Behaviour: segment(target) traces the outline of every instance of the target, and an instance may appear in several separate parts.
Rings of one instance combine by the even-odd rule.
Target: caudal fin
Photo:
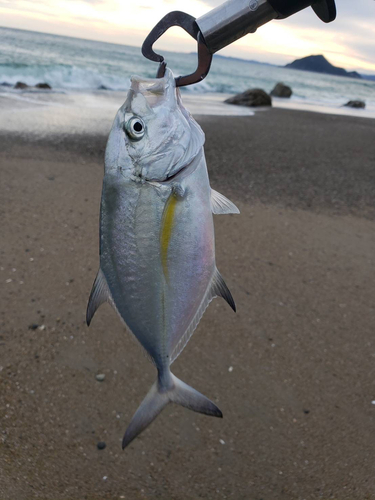
[[[179,379],[172,374],[171,373],[174,384],[174,389],[170,395],[170,401],[197,412],[212,416],[215,416],[221,418],[223,417],[221,410],[210,400],[202,394]]]
[[[145,429],[158,415],[167,404],[171,402],[181,405],[194,411],[208,415],[222,418],[222,412],[215,404],[203,395],[177,378],[171,372],[167,391],[159,379],[155,382],[134,415],[125,433],[122,444],[123,449]]]

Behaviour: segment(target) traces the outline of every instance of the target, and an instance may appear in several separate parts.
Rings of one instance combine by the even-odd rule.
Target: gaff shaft
[[[197,19],[196,22],[203,36],[205,42],[209,50],[212,54],[248,34],[253,33],[261,26],[274,19],[284,19],[307,7],[312,6],[316,14],[325,22],[329,22],[335,20],[336,12],[334,0],[320,0],[316,1],[308,0],[229,0]]]

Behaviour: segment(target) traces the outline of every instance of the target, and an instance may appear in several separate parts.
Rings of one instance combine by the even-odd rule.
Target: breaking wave
[[[33,86],[39,83],[47,83],[55,90],[61,89],[70,90],[87,90],[106,89],[110,90],[123,91],[129,89],[129,76],[124,72],[124,76],[90,68],[78,67],[74,65],[62,64],[46,64],[42,65],[14,64],[0,64],[0,85],[6,85],[13,86],[18,82],[23,82],[30,86]],[[236,92],[236,82],[227,84],[222,82],[205,80],[194,85],[181,89],[190,93],[206,93],[210,92],[227,93],[231,93]],[[145,76],[151,77],[155,75],[150,74]]]
[[[82,68],[72,65],[63,64],[41,65],[13,64],[0,64],[0,84],[15,85],[19,80],[31,86],[44,82],[49,84],[54,89],[83,90],[92,90],[105,87],[106,89],[117,90],[127,90],[129,87],[129,82],[127,78],[103,72],[89,68]]]

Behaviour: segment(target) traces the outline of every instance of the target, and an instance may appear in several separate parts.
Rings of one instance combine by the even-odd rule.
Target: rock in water
[[[36,88],[43,89],[52,89],[52,87],[47,83],[39,83],[35,85]]]
[[[17,82],[14,86],[14,89],[24,89],[29,88],[29,86],[23,82],[19,82],[21,81]]]
[[[366,105],[364,101],[358,100],[349,100],[344,106],[355,108],[359,108],[364,109]]]
[[[254,107],[263,106],[272,106],[272,99],[264,90],[260,89],[249,89],[242,93],[236,95],[225,100],[225,103],[246,106]]]
[[[273,89],[270,94],[272,96],[283,98],[290,98],[292,94],[292,89],[288,86],[284,84],[282,82],[278,82]]]

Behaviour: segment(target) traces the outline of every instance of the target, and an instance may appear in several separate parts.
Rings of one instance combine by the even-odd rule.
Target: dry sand
[[[218,403],[224,414],[223,420],[206,417],[172,405],[123,453],[120,442],[131,416],[155,379],[155,372],[108,305],[100,308],[89,330],[85,325],[85,307],[98,264],[98,220],[105,136],[55,136],[41,138],[4,134],[0,136],[1,213],[2,221],[1,255],[0,412],[0,500],[120,499],[247,499],[251,500],[298,499],[375,500],[375,305],[375,120],[370,120],[273,109],[250,117],[200,117],[207,136],[206,151],[212,186],[232,198],[242,211],[240,216],[215,216],[218,266],[236,299],[238,313],[234,314],[222,299],[216,299],[210,306],[188,346],[173,367],[176,375]],[[98,441],[106,441],[105,450],[97,450]],[[99,383],[94,376],[105,373],[105,380]]]

